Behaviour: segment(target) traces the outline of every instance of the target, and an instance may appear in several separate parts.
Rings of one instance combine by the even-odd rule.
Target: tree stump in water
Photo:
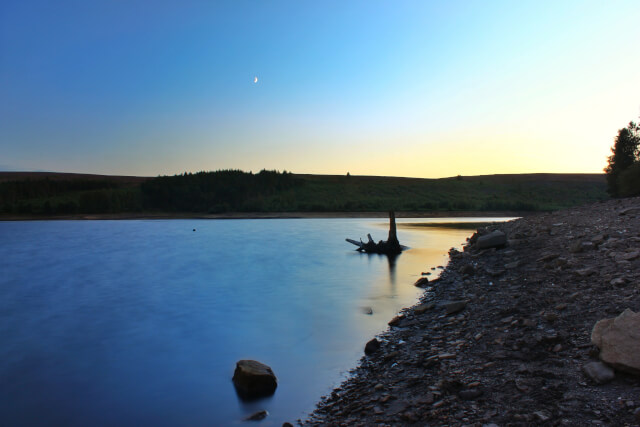
[[[389,213],[390,227],[387,241],[380,241],[377,243],[374,242],[370,234],[367,235],[368,239],[367,243],[362,242],[362,240],[358,241],[346,238],[346,241],[355,245],[358,246],[357,251],[369,253],[374,253],[392,255],[400,254],[405,247],[400,244],[397,238],[396,230],[395,213],[391,210]]]

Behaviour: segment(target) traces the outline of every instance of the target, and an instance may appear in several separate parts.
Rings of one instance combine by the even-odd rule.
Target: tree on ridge
[[[604,170],[607,175],[608,192],[615,197],[620,196],[620,175],[627,169],[639,161],[640,126],[631,121],[628,126],[619,130],[614,145],[611,149],[612,155],[608,157],[608,165]]]

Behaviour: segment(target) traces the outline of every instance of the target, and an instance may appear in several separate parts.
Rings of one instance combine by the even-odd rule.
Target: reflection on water
[[[305,416],[321,395],[330,391],[358,361],[366,341],[386,328],[386,322],[403,307],[414,304],[421,291],[412,285],[421,274],[446,263],[448,248],[462,244],[471,231],[446,228],[398,229],[400,243],[411,247],[395,259],[355,252],[343,238],[371,234],[387,237],[378,219],[220,220],[0,222],[0,384],[0,425],[224,425],[235,424],[251,413],[266,408],[271,414],[260,425],[276,425]],[[270,365],[278,377],[278,389],[273,397],[253,402],[239,401],[231,381],[236,360],[254,358]],[[365,314],[362,307],[371,307],[371,314]]]

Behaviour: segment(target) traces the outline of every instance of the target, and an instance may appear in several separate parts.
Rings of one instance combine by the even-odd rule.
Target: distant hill
[[[390,210],[412,212],[441,211],[548,211],[607,199],[605,174],[523,174],[464,176],[436,179],[366,176],[290,174],[264,170],[256,174],[233,170],[220,171],[157,177],[115,176],[44,172],[0,172],[0,215],[54,215],[144,212],[205,213],[245,212],[380,212]]]
[[[122,183],[129,183],[136,184],[152,178],[150,177],[128,176],[107,175],[87,174],[70,173],[50,172],[6,172],[0,171],[0,182],[6,181],[29,180],[39,180],[48,178],[49,179],[59,181],[84,181],[108,181]]]

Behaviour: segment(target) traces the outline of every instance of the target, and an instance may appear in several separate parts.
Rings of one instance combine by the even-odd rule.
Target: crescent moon
[[[258,80],[257,76],[255,76],[253,82],[256,83],[258,82]]]

